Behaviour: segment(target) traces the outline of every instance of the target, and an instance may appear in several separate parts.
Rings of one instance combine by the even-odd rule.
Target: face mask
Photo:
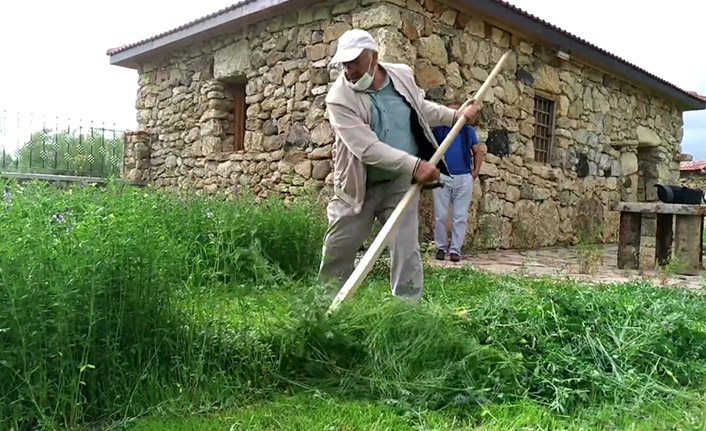
[[[373,76],[370,75],[370,68],[372,64],[372,56],[371,58],[368,70],[357,82],[351,85],[355,91],[364,91],[368,89],[372,85],[373,81]]]

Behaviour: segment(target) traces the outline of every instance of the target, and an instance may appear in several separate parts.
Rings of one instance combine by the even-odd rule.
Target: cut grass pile
[[[323,316],[329,303],[314,280],[325,223],[319,209],[307,200],[290,207],[275,199],[258,204],[246,196],[220,200],[109,185],[106,189],[82,187],[59,191],[41,183],[22,187],[9,182],[0,213],[0,398],[0,428],[19,430],[111,426],[150,430],[182,429],[224,429],[221,424],[249,429],[425,429],[505,429],[516,416],[518,429],[533,420],[570,429],[597,427],[608,416],[658,425],[672,418],[682,424],[704,425],[702,394],[706,375],[706,299],[697,293],[657,288],[642,284],[590,287],[570,282],[493,277],[466,270],[427,270],[425,300],[416,307],[390,297],[385,268],[381,267],[349,303],[328,320]],[[214,413],[182,420],[191,413]]]

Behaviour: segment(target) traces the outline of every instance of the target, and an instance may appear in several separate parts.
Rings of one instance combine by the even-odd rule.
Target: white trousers
[[[437,248],[448,254],[454,253],[460,255],[467,229],[468,210],[471,203],[474,179],[471,174],[455,175],[451,177],[441,174],[441,181],[445,187],[433,189],[434,207],[434,238]],[[450,243],[447,231],[447,223],[449,207],[451,205],[452,221],[452,229]]]
[[[390,182],[372,186],[366,190],[364,205],[360,213],[353,215],[341,215],[346,208],[346,204],[334,196],[327,207],[327,213],[329,224],[324,240],[322,259],[319,272],[319,279],[328,283],[333,280],[339,289],[352,273],[356,254],[372,230],[373,224],[376,219],[382,224],[386,222],[402,198],[411,186],[410,177],[404,176]],[[418,222],[419,192],[416,197],[412,200],[400,219],[397,233],[389,245],[391,259],[390,284],[393,295],[414,300],[421,298],[423,287],[423,276],[422,261],[418,236]]]

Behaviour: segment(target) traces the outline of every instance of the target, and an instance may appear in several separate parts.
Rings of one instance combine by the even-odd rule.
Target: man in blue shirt
[[[441,180],[443,187],[434,189],[433,193],[435,214],[434,233],[434,238],[437,248],[436,259],[444,260],[447,252],[450,256],[450,261],[459,262],[461,258],[461,249],[463,245],[467,228],[468,209],[471,202],[474,180],[477,179],[487,150],[485,144],[479,143],[474,130],[471,126],[466,125],[460,131],[444,156],[451,177],[441,173]],[[452,128],[443,126],[434,129],[433,133],[440,146]],[[448,212],[450,204],[452,209],[452,231],[450,244],[448,240],[447,227]],[[456,104],[449,107],[456,109],[461,105]]]

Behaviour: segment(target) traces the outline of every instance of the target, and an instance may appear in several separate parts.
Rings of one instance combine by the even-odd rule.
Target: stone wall
[[[693,188],[697,188],[706,191],[706,172],[698,171],[684,171],[686,172],[681,172],[679,184],[688,187]]]
[[[354,0],[324,3],[254,25],[225,36],[191,46],[145,64],[140,71],[137,107],[139,129],[153,136],[149,156],[149,181],[157,186],[191,187],[212,193],[238,184],[248,186],[262,198],[272,193],[295,195],[308,187],[330,192],[333,133],[326,119],[324,97],[339,71],[328,67],[338,37],[350,27],[368,29],[379,43],[381,60],[407,63],[414,68],[418,84],[427,90],[427,97],[444,104],[468,96],[478,89],[502,54],[509,49],[514,51],[508,68],[500,75],[476,126],[480,139],[488,143],[489,153],[474,191],[468,229],[469,247],[523,248],[576,242],[583,232],[602,225],[602,240],[612,241],[616,239],[618,215],[608,210],[611,201],[640,200],[638,174],[642,169],[651,175],[648,181],[676,180],[682,132],[681,113],[662,99],[644,92],[625,82],[575,61],[560,61],[551,50],[432,0],[391,0],[387,2]],[[550,163],[534,162],[534,92],[556,101],[556,129]],[[232,87],[246,81],[247,113],[244,151],[233,151]],[[425,193],[424,218],[429,235],[430,193]]]
[[[125,136],[124,163],[122,169],[121,176],[135,182],[145,182],[149,181],[150,173],[149,169],[150,161],[150,137],[148,133],[144,131],[138,131],[136,132],[127,132]]]

